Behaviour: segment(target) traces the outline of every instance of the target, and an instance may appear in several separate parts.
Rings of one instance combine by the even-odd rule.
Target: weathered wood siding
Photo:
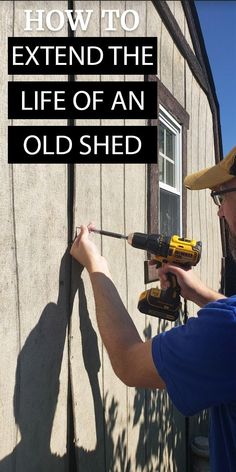
[[[14,1],[0,1],[2,67],[0,71],[1,87],[1,222],[1,299],[0,349],[1,367],[0,390],[1,405],[0,414],[1,433],[0,450],[0,470],[5,472],[20,471],[30,472],[38,470],[53,471],[67,471],[67,391],[68,387],[67,332],[69,288],[66,279],[68,272],[65,253],[67,246],[67,166],[39,165],[7,165],[7,158],[7,53],[7,36],[22,36],[25,22],[23,9],[36,7],[35,2]],[[37,8],[46,10],[58,8],[58,1],[38,1]],[[60,2],[60,8],[67,8],[67,2]],[[41,76],[30,78],[32,80],[43,80]],[[8,124],[28,124],[22,121]],[[67,35],[67,31],[62,31],[60,35]],[[17,76],[8,79],[19,80]],[[44,35],[41,31],[38,36]]]
[[[1,431],[4,436],[0,443],[0,472],[68,471],[68,440],[71,448],[70,432],[74,429],[75,460],[77,472],[139,472],[187,472],[185,466],[185,420],[174,408],[165,392],[139,390],[126,388],[114,375],[97,329],[94,302],[88,275],[73,262],[70,300],[73,307],[67,337],[67,325],[70,314],[69,293],[70,261],[65,254],[67,243],[67,187],[68,177],[66,165],[7,165],[7,73],[5,68],[0,68],[2,113],[0,130],[2,155],[1,190],[2,251],[1,255],[2,301],[0,358],[1,362],[0,394],[1,400]],[[87,31],[78,35],[97,36],[105,34],[100,14],[101,9],[134,9],[140,12],[140,26],[135,32],[127,33],[120,29],[111,35],[158,36],[158,77],[189,114],[190,120],[187,141],[187,173],[193,172],[201,167],[214,164],[215,156],[213,136],[212,113],[206,96],[193,75],[186,60],[180,53],[152,1],[75,1],[75,8],[96,11]],[[96,165],[75,165],[74,227],[93,220],[98,227],[123,233],[135,231],[147,232],[147,170],[145,165]],[[152,336],[170,325],[144,316],[137,311],[137,298],[143,287],[143,263],[145,254],[128,246],[122,241],[93,235],[94,239],[109,262],[114,281],[143,338]],[[187,193],[187,235],[203,240],[203,257],[197,269],[204,281],[215,289],[219,287],[221,246],[218,220],[207,191]],[[1,1],[0,7],[2,62],[7,63],[7,36],[22,35],[23,9],[36,8],[35,2]],[[189,44],[193,48],[182,4],[177,1],[167,1],[169,6]],[[67,1],[37,1],[37,9],[68,9]],[[143,80],[143,76],[84,76],[82,80]],[[206,432],[206,421],[199,422],[199,417],[190,422],[190,437],[196,433]],[[76,121],[76,126],[111,124],[104,120]],[[142,125],[142,121],[118,121],[111,122],[114,126],[128,124]],[[71,389],[73,421],[69,414],[68,380]],[[67,35],[67,30],[57,33],[44,32],[45,35]],[[189,303],[190,314],[196,313],[196,307]]]

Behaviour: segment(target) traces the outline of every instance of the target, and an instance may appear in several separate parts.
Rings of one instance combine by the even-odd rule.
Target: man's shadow
[[[44,309],[37,324],[27,338],[17,360],[14,395],[13,403],[16,426],[20,440],[11,454],[0,461],[0,472],[44,472],[66,470],[67,456],[60,457],[51,453],[50,448],[51,433],[55,414],[59,390],[59,379],[66,336],[66,332],[70,311],[70,288],[69,284],[70,264],[70,256],[67,249],[60,264],[58,299],[56,303],[48,303]]]
[[[48,303],[44,309],[37,324],[31,332],[25,342],[18,357],[17,362],[13,403],[16,426],[16,445],[13,451],[0,461],[0,472],[74,472],[78,470],[102,472],[106,471],[119,472],[129,472],[131,464],[127,457],[126,433],[125,429],[120,431],[115,445],[113,436],[119,405],[113,396],[108,404],[107,396],[103,399],[100,390],[98,376],[101,365],[96,332],[93,327],[89,316],[83,282],[81,278],[82,267],[72,259],[67,249],[61,261],[59,275],[59,287],[57,303]],[[96,444],[92,451],[88,451],[78,444],[73,443],[73,418],[66,422],[62,420],[61,429],[58,434],[67,439],[66,452],[61,456],[52,453],[50,445],[53,425],[60,387],[60,375],[68,324],[71,314],[75,297],[78,291],[79,301],[79,314],[83,360],[90,384],[93,399],[95,418]],[[71,381],[68,367],[68,379],[63,379],[63,388],[67,388]],[[67,410],[72,411],[71,405],[67,406]],[[107,413],[106,421],[104,417],[104,409]],[[71,400],[70,394],[68,400],[69,404]]]
[[[0,461],[0,472],[56,472],[65,471],[74,472],[76,468],[76,463],[81,470],[98,470],[104,472],[106,459],[104,455],[105,443],[109,449],[113,462],[113,451],[114,447],[111,434],[115,424],[112,419],[105,426],[103,403],[99,386],[98,375],[101,366],[96,333],[92,326],[87,308],[84,286],[81,277],[82,267],[71,259],[68,248],[61,260],[59,275],[59,287],[57,303],[48,303],[44,309],[37,324],[31,332],[25,342],[18,357],[17,362],[13,403],[16,426],[16,445],[13,451]],[[68,324],[71,314],[75,297],[77,291],[79,298],[79,312],[83,359],[90,383],[94,404],[97,441],[93,451],[87,451],[73,443],[73,426],[70,421],[62,423],[59,435],[67,437],[67,452],[62,456],[52,453],[50,446],[53,424],[58,398],[60,385],[59,381]],[[62,382],[66,382],[63,388],[67,388],[67,382],[70,383],[70,377]],[[72,433],[67,431],[68,425],[72,428]],[[111,410],[111,416],[115,417],[115,411]],[[102,454],[104,463],[99,458]],[[67,401],[71,402],[70,395]],[[97,467],[100,461],[101,467]]]
[[[116,413],[112,410],[107,423],[104,416],[104,407],[101,390],[100,389],[98,376],[101,366],[97,335],[92,325],[88,310],[83,280],[78,276],[79,266],[73,260],[72,271],[72,285],[79,279],[78,290],[78,294],[79,302],[78,309],[82,346],[82,352],[84,367],[87,373],[91,389],[93,401],[95,422],[96,442],[95,446],[93,450],[87,450],[79,445],[79,440],[75,450],[76,458],[76,462],[78,466],[78,470],[103,472],[106,470],[115,470],[110,466],[114,459],[114,444],[112,438],[112,431],[115,425],[110,430],[110,416]],[[106,450],[110,451],[106,458]],[[78,425],[79,418],[76,419]],[[82,430],[83,425],[79,425]],[[109,461],[109,467],[106,466]],[[75,292],[73,287],[72,292]]]

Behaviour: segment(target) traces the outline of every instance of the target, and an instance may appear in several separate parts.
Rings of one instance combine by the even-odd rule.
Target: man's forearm
[[[120,297],[111,279],[108,269],[103,266],[97,268],[90,273],[90,277],[94,294],[97,320],[99,331],[110,358],[115,373],[124,381],[126,367],[129,350],[136,344],[142,342],[137,330]]]
[[[213,302],[223,298],[227,298],[224,295],[217,292],[207,287],[205,287],[207,288],[203,291],[196,294],[196,299],[192,301],[194,301],[199,307],[202,307],[211,302]]]

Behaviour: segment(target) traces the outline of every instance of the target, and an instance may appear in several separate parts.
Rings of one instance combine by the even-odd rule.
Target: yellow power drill
[[[146,250],[155,255],[154,260],[156,267],[161,267],[163,263],[172,263],[184,268],[189,268],[196,265],[200,261],[202,244],[201,241],[191,240],[186,238],[182,238],[176,235],[171,236],[167,236],[160,234],[153,234],[133,233],[128,236],[128,242],[134,247]],[[165,291],[158,288],[151,288],[141,293],[138,304],[138,309],[143,313],[171,321],[174,321],[178,318],[181,306],[180,295],[180,288],[177,282],[176,276],[168,272],[167,277],[169,282],[169,286]],[[147,266],[148,261],[145,261],[145,269]],[[150,281],[146,277],[146,282]],[[147,268],[145,272],[147,275]]]
[[[119,239],[126,239],[129,244],[136,248],[145,250],[155,256],[152,260],[152,265],[159,267],[164,263],[172,263],[184,268],[189,268],[196,265],[200,261],[202,244],[201,241],[191,240],[186,238],[182,238],[176,235],[171,236],[167,236],[160,234],[130,233],[128,236],[108,231],[95,229],[91,229],[93,232]],[[167,277],[169,281],[169,287],[165,290],[157,288],[151,288],[141,293],[138,304],[138,309],[143,313],[171,321],[175,321],[178,317],[181,309],[180,292],[180,288],[177,282],[176,276],[168,272]],[[145,272],[147,275],[147,268],[150,261],[145,261]],[[146,283],[150,281],[146,275]]]

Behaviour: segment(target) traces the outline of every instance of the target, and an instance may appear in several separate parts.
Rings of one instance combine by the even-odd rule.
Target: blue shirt
[[[210,430],[209,434],[211,471],[216,472],[236,472],[236,466],[236,296],[220,300],[208,304],[198,312],[198,317],[193,317],[188,320],[186,325],[175,327],[154,337],[152,344],[153,359],[159,374],[165,382],[169,396],[179,411],[186,416],[193,415],[206,408],[210,408]]]

